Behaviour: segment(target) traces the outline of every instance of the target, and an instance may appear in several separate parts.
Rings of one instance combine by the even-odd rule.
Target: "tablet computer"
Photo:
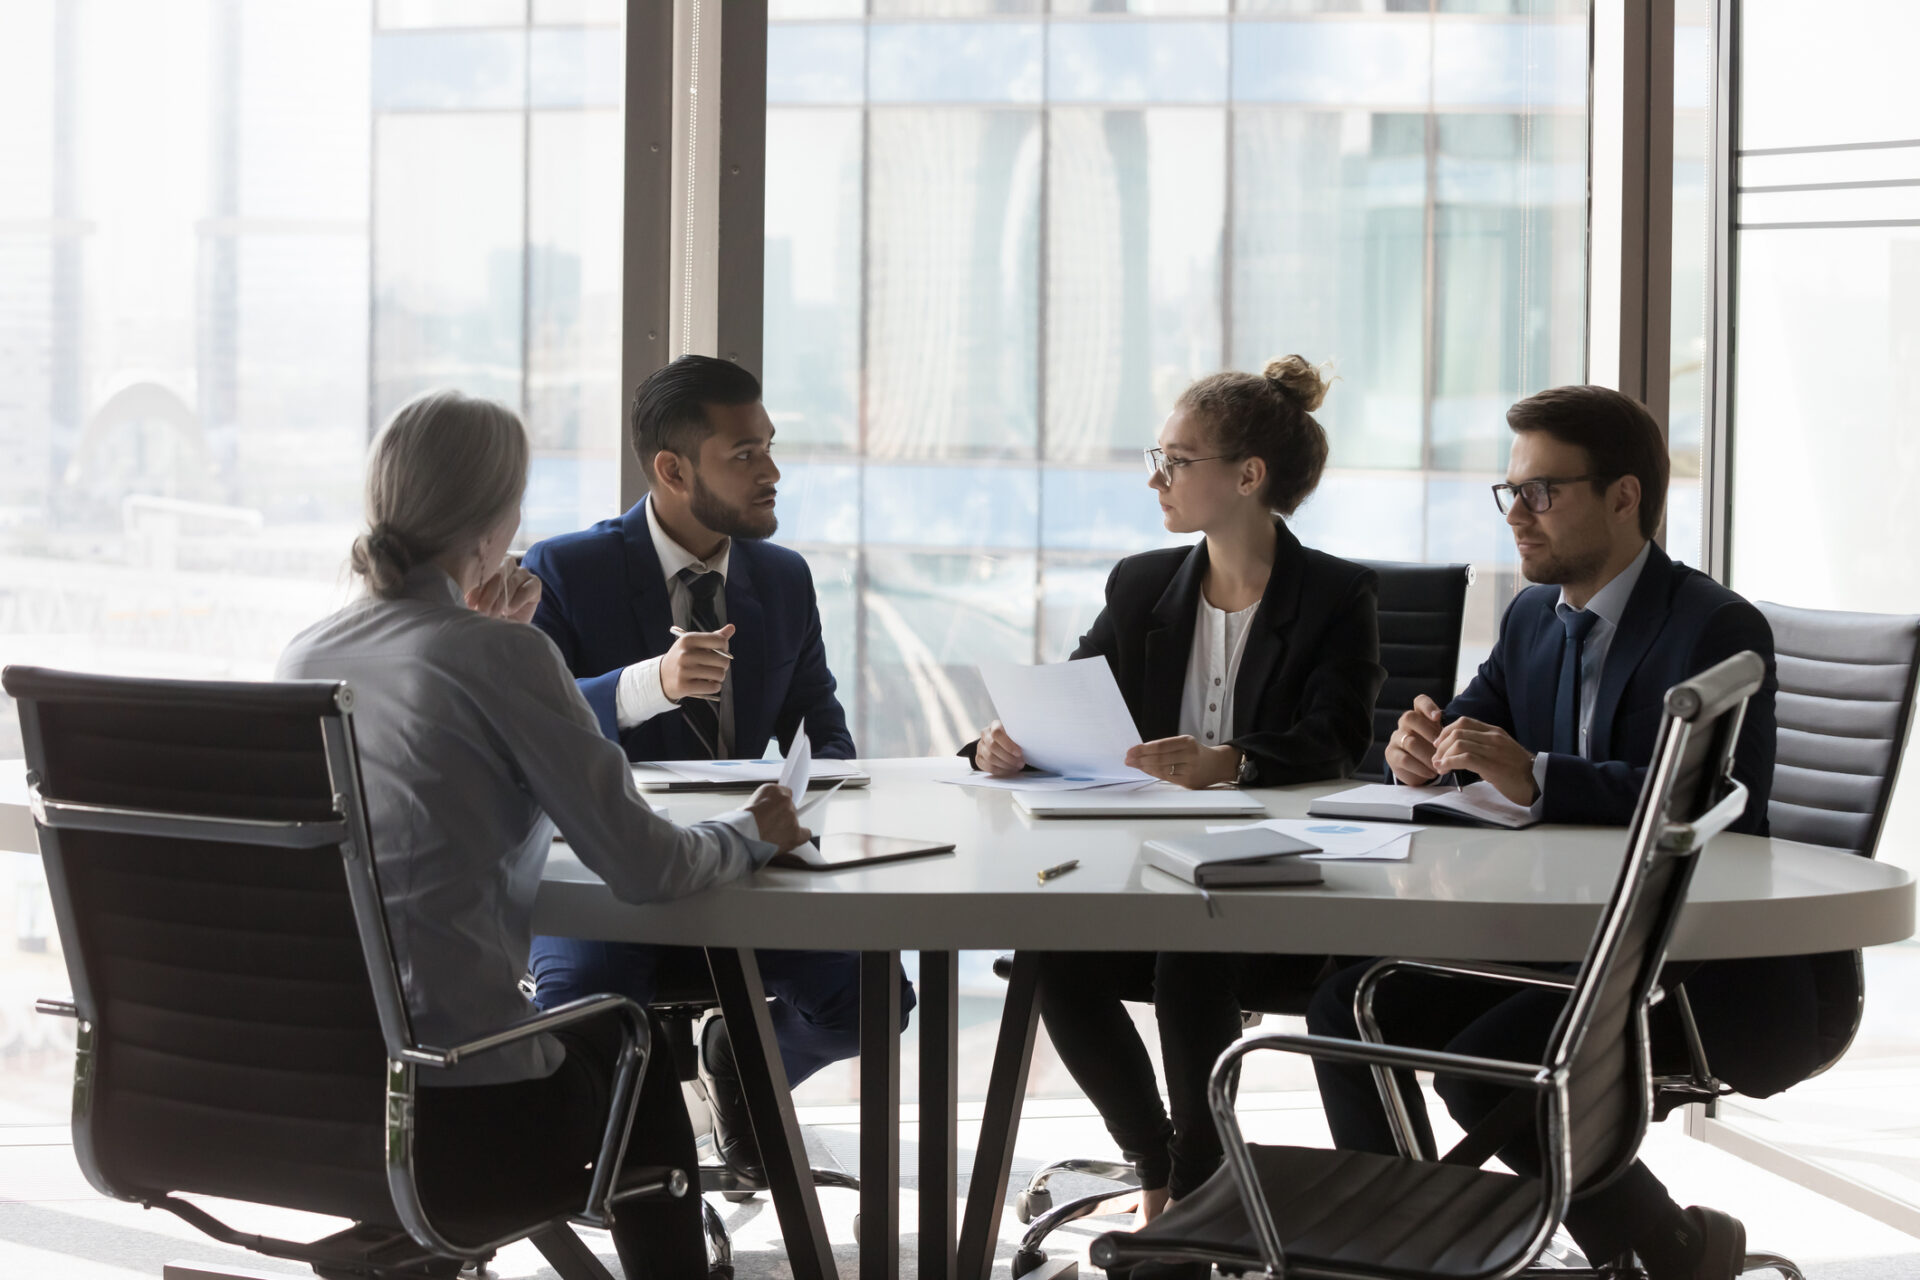
[[[863,866],[910,858],[954,852],[955,844],[934,842],[918,839],[848,832],[835,832],[817,836],[817,843],[809,842],[771,859],[768,865],[803,870],[831,870]]]

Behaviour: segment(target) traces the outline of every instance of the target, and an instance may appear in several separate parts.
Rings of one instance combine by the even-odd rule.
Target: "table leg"
[[[956,1280],[957,1131],[958,952],[920,952],[919,1015],[920,1036],[918,1237],[921,1280]]]
[[[901,1002],[898,952],[868,951],[861,953],[859,974],[860,992],[860,1280],[899,1280],[899,1159]]]
[[[837,1280],[837,1271],[812,1179],[811,1169],[767,1007],[765,991],[753,949],[708,948],[708,963],[727,1026],[794,1280]]]
[[[988,1088],[981,1129],[968,1188],[964,1221],[958,1247],[958,1280],[990,1280],[1012,1159],[1014,1139],[1029,1073],[1038,1020],[1036,999],[1038,955],[1032,952],[1015,953]]]

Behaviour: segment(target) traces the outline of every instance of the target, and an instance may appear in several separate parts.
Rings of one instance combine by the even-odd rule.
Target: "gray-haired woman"
[[[682,828],[652,811],[636,789],[621,747],[605,738],[550,639],[527,622],[539,600],[539,582],[506,559],[526,485],[529,445],[519,418],[496,403],[438,391],[401,407],[374,444],[366,485],[368,529],[354,544],[352,562],[367,595],[296,637],[280,660],[279,677],[347,679],[356,691],[355,722],[376,857],[396,958],[416,1031],[427,1042],[459,1042],[500,1028],[535,1012],[517,987],[528,960],[532,904],[556,825],[578,856],[624,900],[671,898],[746,874],[807,838],[786,791],[765,786],[740,810]],[[604,1125],[616,1032],[591,1025],[486,1054],[424,1079],[418,1124],[421,1185],[429,1210],[478,1209],[532,1178],[582,1184]],[[702,1274],[705,1267],[697,1198],[641,1200],[623,1207],[612,1234],[627,1278]],[[694,1141],[666,1040],[656,1036],[627,1156],[631,1164],[693,1167]]]

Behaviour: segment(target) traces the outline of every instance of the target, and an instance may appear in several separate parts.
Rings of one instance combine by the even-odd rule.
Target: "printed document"
[[[979,669],[997,715],[1030,764],[1059,776],[1079,775],[1107,781],[1148,779],[1149,775],[1123,764],[1127,749],[1140,744],[1140,736],[1104,657],[1041,665],[982,664]]]

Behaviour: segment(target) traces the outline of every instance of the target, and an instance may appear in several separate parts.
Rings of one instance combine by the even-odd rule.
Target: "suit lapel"
[[[622,522],[628,562],[627,566],[634,620],[639,640],[634,657],[635,661],[664,654],[673,641],[669,630],[673,623],[670,597],[645,513],[646,498],[629,510]]]
[[[1657,545],[1653,545],[1610,645],[1602,672],[1594,709],[1589,748],[1590,759],[1611,759],[1611,734],[1617,709],[1627,684],[1665,626],[1669,612],[1673,573],[1672,561]]]
[[[1151,626],[1144,638],[1143,683],[1136,715],[1143,739],[1149,742],[1177,734],[1189,652],[1194,639],[1196,611],[1209,561],[1204,538],[1188,553],[1153,609]]]
[[[729,646],[734,658],[728,672],[732,684],[733,752],[738,755],[744,743],[757,753],[764,748],[772,730],[763,713],[765,700],[764,687],[767,652],[763,609],[755,591],[749,544],[735,538],[729,559],[726,589],[727,621],[736,627]]]
[[[1259,701],[1285,651],[1288,632],[1298,614],[1304,555],[1300,543],[1281,520],[1276,519],[1275,558],[1260,606],[1250,624],[1234,688],[1234,723],[1231,731],[1237,736],[1249,731],[1259,712]]]

